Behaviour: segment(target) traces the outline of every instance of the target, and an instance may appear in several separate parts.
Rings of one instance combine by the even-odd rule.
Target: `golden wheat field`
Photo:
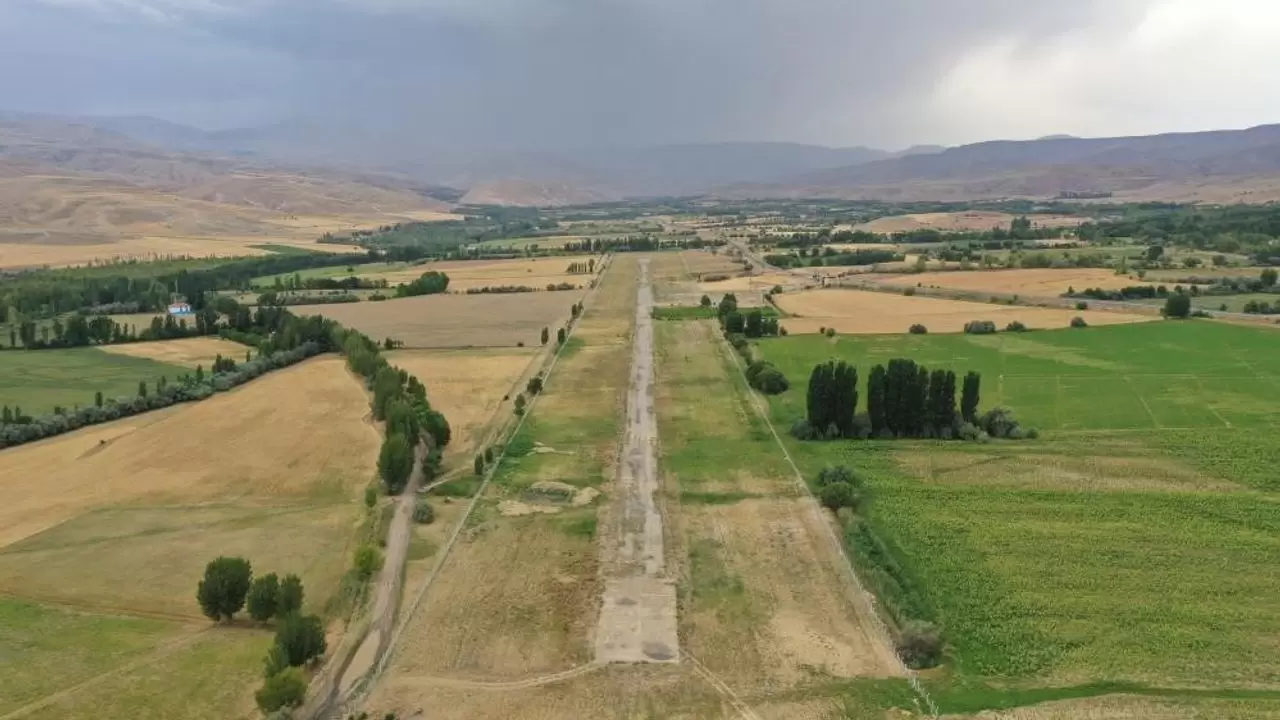
[[[1149,321],[1157,318],[1150,315],[987,304],[880,292],[839,289],[822,289],[781,295],[776,298],[777,306],[794,317],[783,318],[781,325],[791,334],[817,333],[823,328],[834,328],[838,333],[857,334],[906,333],[912,324],[922,324],[931,332],[962,332],[965,324],[975,320],[991,320],[1000,328],[1013,321],[1021,322],[1029,328],[1066,328],[1074,317],[1082,317],[1091,325],[1106,325]]]
[[[247,346],[215,336],[197,337],[163,341],[105,345],[99,347],[103,352],[147,359],[170,364],[194,368],[202,365],[207,371],[218,355],[240,362],[244,359],[246,350],[252,352]]]
[[[178,505],[233,500],[265,504],[306,500],[321,491],[349,498],[370,479],[379,445],[378,433],[365,418],[368,413],[364,389],[337,357],[321,357],[269,374],[244,386],[197,403],[182,405],[84,429],[0,453],[0,549],[99,508],[125,504]]]
[[[354,328],[379,341],[389,337],[404,342],[407,348],[515,347],[519,342],[528,347],[539,346],[541,329],[547,327],[554,342],[556,329],[564,324],[570,316],[572,306],[582,298],[584,291],[468,295],[458,294],[438,294],[375,302],[297,306],[291,309],[298,315],[318,314]]]
[[[865,280],[879,284],[900,287],[937,287],[957,290],[1011,294],[1033,297],[1059,297],[1073,287],[1077,292],[1091,287],[1109,290],[1144,284],[1141,280],[1127,275],[1117,275],[1114,271],[1104,268],[1047,269],[1020,269],[969,271],[930,272],[914,274],[886,274],[864,276]]]
[[[483,260],[444,261],[379,272],[362,276],[374,279],[382,279],[393,285],[415,280],[426,272],[433,271],[444,272],[450,277],[450,291],[474,287],[512,285],[525,285],[542,289],[549,283],[569,282],[573,284],[586,286],[595,275],[589,274],[570,274],[566,271],[571,263],[587,264],[594,260],[598,268],[603,257],[584,255],[572,256]]]
[[[524,391],[524,378],[538,352],[536,347],[468,350],[404,350],[387,353],[390,362],[416,376],[427,386],[429,402],[449,419],[453,434],[446,452],[446,458],[467,456],[484,445],[491,425],[495,420],[504,420],[510,412],[497,416],[505,398]]]

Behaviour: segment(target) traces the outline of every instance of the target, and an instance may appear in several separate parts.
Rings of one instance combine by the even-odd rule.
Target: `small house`
[[[194,314],[190,305],[191,304],[184,302],[176,302],[168,305],[168,314],[172,316],[181,316]]]

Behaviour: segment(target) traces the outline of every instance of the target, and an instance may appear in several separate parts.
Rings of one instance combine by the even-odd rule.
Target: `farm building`
[[[174,316],[189,315],[193,314],[190,304],[185,302],[176,302],[169,305],[167,311],[169,315]]]

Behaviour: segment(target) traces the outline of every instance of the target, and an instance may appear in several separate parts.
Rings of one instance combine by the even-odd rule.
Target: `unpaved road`
[[[340,656],[335,655],[317,686],[319,691],[298,715],[304,718],[324,718],[346,700],[361,679],[369,674],[388,650],[399,599],[404,567],[412,535],[413,513],[423,479],[423,465],[426,455],[426,446],[416,447],[414,468],[405,490],[394,500],[395,510],[387,535],[383,566],[373,586],[373,603],[367,621],[367,631],[354,652]]]
[[[654,366],[653,298],[647,258],[639,261],[640,273],[633,342],[633,359],[626,414],[625,437],[613,500],[619,521],[615,532],[602,539],[602,563],[605,582],[602,606],[596,633],[595,657],[596,663],[679,662],[675,583],[666,573],[662,517],[655,498],[660,486],[657,471],[657,432],[653,398]]]

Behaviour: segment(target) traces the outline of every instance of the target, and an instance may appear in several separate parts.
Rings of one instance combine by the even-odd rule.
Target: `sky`
[[[1062,134],[1098,136],[1241,127],[1280,121],[1280,94],[1273,91],[1280,53],[1280,2],[1273,0],[601,0],[0,0],[0,108],[70,114],[145,114],[212,129],[297,121],[414,135],[445,146],[526,149],[631,146],[659,143],[771,140],[886,148]]]

